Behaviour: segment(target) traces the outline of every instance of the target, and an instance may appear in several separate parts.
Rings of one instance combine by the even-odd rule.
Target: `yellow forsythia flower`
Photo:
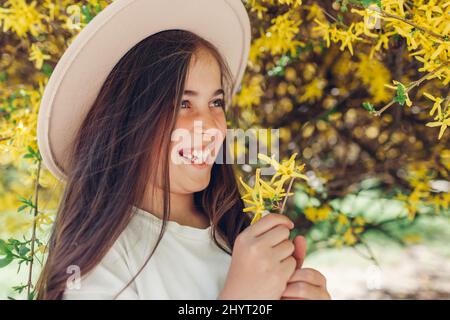
[[[274,159],[262,154],[258,154],[258,158],[273,166],[276,171],[275,173],[269,181],[264,181],[260,175],[260,168],[256,169],[254,186],[252,187],[245,183],[241,177],[239,177],[239,181],[244,188],[245,192],[242,198],[245,203],[250,205],[243,210],[245,213],[249,212],[253,212],[253,218],[251,223],[258,221],[262,216],[265,211],[278,211],[282,214],[282,201],[284,201],[287,196],[293,195],[289,189],[285,190],[284,186],[287,180],[290,180],[289,188],[292,186],[292,183],[295,178],[309,179],[306,176],[300,173],[303,169],[305,165],[296,165],[295,160],[297,153],[295,153],[287,160],[285,160],[280,163]]]

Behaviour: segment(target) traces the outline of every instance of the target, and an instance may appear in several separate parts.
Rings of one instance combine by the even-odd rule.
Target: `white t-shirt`
[[[116,299],[216,299],[224,284],[231,260],[231,256],[218,247],[210,234],[211,226],[205,229],[182,225],[174,221],[168,221],[164,235],[155,252],[139,275]],[[112,299],[128,282],[138,271],[152,251],[160,232],[162,220],[156,216],[137,207],[133,207],[136,213],[128,225],[101,261],[88,274],[79,276],[76,282],[76,273],[70,272],[71,276],[68,286],[64,292],[63,299]]]

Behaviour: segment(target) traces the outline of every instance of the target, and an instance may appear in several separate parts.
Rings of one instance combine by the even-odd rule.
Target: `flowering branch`
[[[262,154],[258,154],[259,159],[273,166],[276,171],[275,173],[269,181],[264,181],[260,176],[260,168],[256,169],[255,180],[254,186],[252,188],[244,182],[241,177],[238,177],[246,192],[242,197],[244,202],[251,205],[242,210],[245,212],[253,212],[252,224],[261,218],[264,212],[277,210],[281,215],[284,211],[288,196],[292,195],[294,193],[290,193],[295,178],[301,178],[305,180],[309,180],[306,176],[300,173],[304,169],[304,164],[300,165],[296,165],[295,160],[297,153],[295,153],[287,160],[285,160],[280,163],[274,159]],[[284,185],[289,178],[290,180],[288,188],[285,192]],[[282,204],[280,208],[280,201],[283,199]]]
[[[448,38],[439,34],[436,33],[424,27],[418,25],[409,20],[403,18],[383,11],[381,11],[381,16],[387,18],[385,17],[390,18],[398,20],[410,25],[417,29],[421,31],[429,34],[437,38],[441,39],[445,41],[448,41]]]
[[[423,82],[445,67],[450,65],[449,63],[442,65],[434,70],[428,73],[419,79],[410,83],[405,89],[405,94],[407,94],[414,88],[421,85]],[[379,116],[385,111],[389,108],[395,103],[398,101],[394,99],[393,99],[386,105],[381,109],[379,111],[375,112],[375,115]]]
[[[292,187],[293,183],[295,179],[295,177],[292,177],[289,184],[287,191],[287,193],[284,198],[282,206],[280,210],[280,214],[282,214],[284,211],[285,205],[287,201],[288,195]]]
[[[32,281],[32,274],[35,252],[36,234],[37,220],[38,212],[39,214],[38,208],[39,180],[41,169],[41,165],[42,161],[38,160],[37,165],[37,173],[35,186],[34,201],[35,204],[34,209],[34,217],[32,231],[31,243],[30,262],[28,277],[27,288],[27,295],[28,299],[32,300],[34,296],[35,290],[31,291],[33,286]]]

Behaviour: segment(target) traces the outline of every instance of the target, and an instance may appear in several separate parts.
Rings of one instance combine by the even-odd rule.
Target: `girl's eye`
[[[189,108],[189,101],[185,100],[181,102],[181,104],[180,108],[182,109]]]
[[[214,101],[214,106],[223,108],[225,105],[225,103],[223,99],[218,99]]]
[[[225,105],[225,103],[223,99],[218,99],[213,102],[213,103],[215,107],[218,107],[223,108]],[[189,101],[187,100],[185,100],[181,102],[180,108],[183,109],[190,108]]]

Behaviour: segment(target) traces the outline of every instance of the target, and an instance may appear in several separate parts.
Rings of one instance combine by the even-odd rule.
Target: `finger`
[[[267,231],[280,224],[286,225],[291,230],[294,226],[293,222],[286,216],[281,214],[271,213],[269,213],[263,217],[253,224],[249,226],[249,228],[251,232],[255,237]]]
[[[290,233],[290,229],[288,228],[284,225],[278,225],[273,228],[262,234],[258,237],[257,238],[264,243],[269,246],[273,247],[279,244],[285,240],[289,238]]]
[[[283,260],[281,260],[280,265],[281,271],[282,273],[287,275],[286,280],[286,282],[291,277],[295,270],[296,262],[295,258],[292,257],[292,255],[289,255],[288,257]]]
[[[295,248],[291,240],[285,240],[276,246],[272,248],[272,255],[279,261],[281,261],[290,256],[292,256],[292,254]]]
[[[301,269],[296,269],[294,273],[288,281],[288,283],[302,281],[316,286],[320,286],[325,287],[326,285],[326,279],[324,275],[318,271],[314,269],[310,268],[303,268]]]
[[[295,237],[294,241],[295,249],[294,253],[294,257],[297,261],[297,267],[298,269],[302,267],[305,258],[307,246],[306,239],[302,236],[300,235]]]
[[[324,300],[331,299],[326,289],[322,287],[315,286],[311,284],[304,282],[295,282],[293,283],[289,283],[283,293],[281,297],[300,298],[312,300]]]

